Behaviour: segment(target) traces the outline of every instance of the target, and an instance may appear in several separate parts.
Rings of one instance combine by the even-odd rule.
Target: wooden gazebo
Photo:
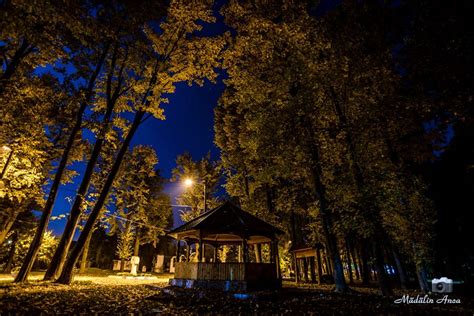
[[[277,236],[284,232],[269,224],[229,202],[225,203],[199,216],[179,227],[167,233],[177,240],[175,275],[169,284],[182,287],[205,288],[212,288],[226,290],[247,290],[273,288],[281,286]],[[223,261],[218,258],[218,248],[225,245],[239,249],[237,259],[232,262]],[[187,246],[185,250],[180,247],[183,240]],[[195,247],[195,255],[191,256],[191,246]],[[249,248],[254,248],[254,254],[249,253]]]

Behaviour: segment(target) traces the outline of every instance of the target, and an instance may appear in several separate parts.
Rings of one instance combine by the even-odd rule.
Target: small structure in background
[[[175,277],[169,281],[171,285],[192,288],[209,288],[225,290],[249,290],[277,288],[281,286],[281,279],[279,261],[277,236],[284,232],[245,211],[230,202],[225,203],[201,215],[168,233],[171,236],[177,240],[176,258],[182,258],[175,265]],[[219,248],[224,246],[238,248],[237,262],[229,262],[225,259],[221,260],[218,255]],[[181,241],[186,241],[186,255],[182,256]],[[252,261],[249,251],[249,247],[253,247],[255,253]],[[207,255],[206,247],[212,247],[212,255]],[[191,256],[191,246],[195,247],[196,256]]]
[[[165,256],[163,255],[157,255],[156,258],[156,262],[155,262],[153,271],[157,273],[163,273],[165,272],[165,268],[164,263],[165,265]]]
[[[140,260],[140,257],[136,256],[132,256],[131,259],[131,274],[133,275],[137,275],[137,271]]]
[[[123,270],[121,268],[122,261],[120,260],[113,260],[113,271],[119,271]],[[124,267],[123,271],[130,271],[131,269],[131,261],[129,260],[124,260]]]
[[[173,256],[170,261],[170,265],[169,272],[171,273],[175,273],[175,266],[176,260],[176,256]]]
[[[299,283],[304,282],[319,283],[317,284],[326,283],[333,283],[332,268],[325,251],[324,244],[318,243],[312,247],[304,245],[292,245],[290,250],[293,254],[295,277],[295,281]]]

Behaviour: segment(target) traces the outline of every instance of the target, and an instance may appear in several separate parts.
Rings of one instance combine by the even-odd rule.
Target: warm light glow
[[[184,185],[187,187],[191,187],[194,183],[194,181],[190,178],[186,178],[184,181]]]
[[[2,145],[2,150],[6,152],[12,151],[10,150],[12,149],[8,146],[4,145],[3,147]]]

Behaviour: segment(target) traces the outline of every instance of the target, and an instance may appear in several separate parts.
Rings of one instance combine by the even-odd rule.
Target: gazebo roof
[[[245,211],[228,201],[213,209],[203,214],[176,228],[167,234],[177,239],[200,239],[211,241],[225,241],[230,242],[245,239],[256,242],[260,242],[273,239],[277,234],[284,234],[281,230],[271,225],[251,214]]]

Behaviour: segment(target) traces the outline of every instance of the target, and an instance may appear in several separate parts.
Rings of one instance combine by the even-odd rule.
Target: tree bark
[[[101,242],[99,242],[97,248],[95,256],[95,263],[97,268],[102,268],[101,263],[100,265],[101,260],[99,259],[101,259],[103,243]]]
[[[360,249],[361,269],[362,269],[361,274],[362,280],[362,284],[367,285],[371,282],[369,282],[370,278],[370,274],[368,262],[368,258],[366,242],[362,240]]]
[[[360,261],[358,264],[358,262],[353,245],[349,241],[349,250],[352,257],[352,261],[354,265],[355,269],[355,275],[357,280],[360,280]]]
[[[139,255],[140,241],[140,233],[138,228],[137,227],[136,234],[134,244],[134,250],[133,254],[134,256],[138,256]]]
[[[123,258],[120,259],[121,264],[120,271],[123,272],[125,271],[125,259]]]
[[[354,282],[352,272],[352,262],[351,258],[349,242],[347,236],[345,242],[346,249],[346,253],[348,268],[349,280],[350,284],[353,284]]]
[[[109,193],[129,145],[134,135],[140,124],[145,112],[141,111],[136,113],[133,123],[119,151],[102,190],[81,234],[77,243],[72,251],[71,255],[68,259],[60,276],[57,281],[57,283],[66,284],[70,284],[72,280],[74,266],[85,245],[85,241],[92,230]]]
[[[317,248],[316,252],[317,258],[318,277],[318,283],[321,284],[322,284],[322,282],[321,278],[323,273],[322,268],[321,253],[320,248]]]

